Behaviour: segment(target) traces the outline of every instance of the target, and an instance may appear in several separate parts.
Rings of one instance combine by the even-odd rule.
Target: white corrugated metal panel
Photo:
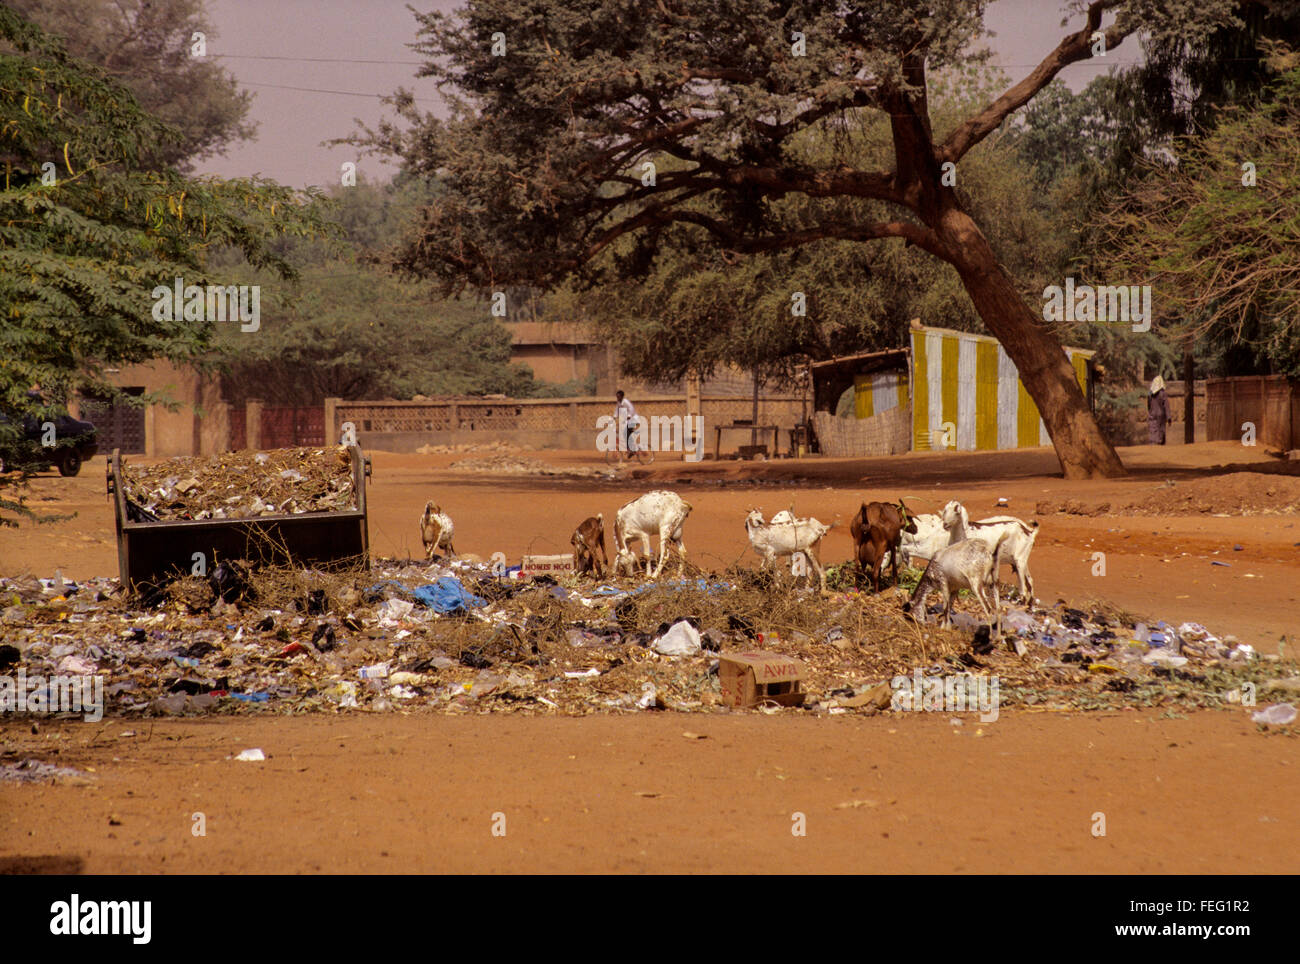
[[[1017,369],[1003,348],[998,345],[998,379],[997,444],[999,449],[1017,448],[1018,378]]]
[[[957,399],[958,404],[956,445],[958,450],[970,451],[975,449],[976,436],[976,340],[972,337],[961,337],[958,346],[958,366]]]
[[[927,359],[931,374],[928,380],[929,413],[928,422],[932,449],[940,448],[942,435],[942,347],[943,335],[937,332],[926,332],[925,337]]]

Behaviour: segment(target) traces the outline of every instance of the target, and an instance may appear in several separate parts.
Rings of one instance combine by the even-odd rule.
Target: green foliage
[[[240,90],[234,77],[210,56],[191,56],[192,34],[202,32],[210,45],[217,35],[208,21],[202,0],[5,0],[12,10],[62,40],[69,53],[80,61],[97,66],[128,89],[145,112],[178,130],[179,138],[144,145],[147,167],[170,166],[186,171],[193,161],[224,154],[232,142],[252,138],[256,125],[247,120],[252,98],[248,92]]]
[[[0,187],[0,385],[0,411],[10,419],[0,429],[7,432],[28,413],[43,417],[78,390],[113,396],[119,393],[103,377],[103,369],[161,357],[182,362],[202,359],[212,342],[213,324],[154,318],[151,291],[184,276],[187,284],[208,284],[206,253],[211,246],[232,246],[256,266],[290,279],[294,269],[270,247],[275,236],[311,236],[329,232],[313,196],[263,181],[187,177],[172,168],[142,169],[144,155],[158,145],[180,142],[180,134],[146,114],[122,85],[69,56],[58,41],[5,6],[0,6],[0,43],[12,51],[0,59],[0,155],[4,180]],[[31,387],[40,386],[45,401],[28,397]]]
[[[1225,108],[1217,126],[1205,136],[1180,143],[1181,162],[1176,170],[1154,169],[1109,214],[1106,225],[1112,239],[1111,271],[1150,277],[1167,330],[1176,340],[1201,339],[1219,347],[1250,340],[1258,357],[1266,360],[1280,373],[1300,376],[1300,157],[1296,150],[1296,133],[1300,128],[1300,67],[1293,67],[1278,78],[1258,106]],[[1243,163],[1255,165],[1256,186],[1244,186]]]
[[[619,266],[606,277],[626,277],[588,288],[566,287],[546,299],[547,314],[589,322],[616,348],[626,373],[652,381],[675,381],[691,370],[706,375],[727,364],[758,373],[763,380],[788,383],[800,361],[906,344],[909,321],[916,317],[931,325],[981,333],[985,329],[955,271],[916,247],[822,240],[791,250],[739,256],[708,243],[695,231],[679,225],[662,230],[650,252],[623,238],[611,247],[608,259]],[[1026,281],[1028,295],[1036,297],[1051,270],[1057,228],[1038,206],[1034,175],[1013,139],[994,135],[964,157],[957,187],[964,203],[989,230],[990,243],[1010,272]],[[835,150],[860,167],[881,161],[889,146],[888,124],[873,117],[846,130],[820,124],[799,138],[797,158],[820,164]],[[991,78],[955,76],[935,84],[944,98],[932,107],[936,125],[953,127],[960,111],[991,96]],[[769,203],[768,219],[782,231],[809,230],[827,205],[800,195],[788,195]],[[833,216],[845,220],[869,221],[885,216],[885,204],[861,199],[839,199]],[[806,315],[794,314],[793,294],[804,294]],[[699,200],[691,206],[717,214]]]
[[[491,317],[486,303],[439,300],[428,285],[401,281],[385,271],[351,261],[338,260],[302,268],[301,288],[263,284],[262,321],[258,332],[244,333],[233,327],[223,331],[216,347],[227,373],[223,379],[227,400],[240,404],[252,396],[277,405],[315,404],[330,396],[348,399],[409,398],[416,394],[433,395],[503,393],[518,396],[534,394],[531,372],[510,364],[511,335]]]
[[[329,191],[330,215],[340,231],[340,241],[285,239],[278,243],[279,254],[302,271],[300,285],[280,285],[263,273],[241,271],[243,283],[262,282],[262,323],[257,333],[226,329],[215,347],[222,369],[225,400],[239,404],[252,397],[283,405],[315,404],[327,397],[352,399],[504,393],[516,397],[591,393],[581,385],[552,386],[535,381],[528,368],[510,363],[511,339],[508,331],[491,316],[486,301],[442,299],[429,283],[396,276],[382,264],[381,253],[401,240],[421,207],[436,195],[437,188],[404,175],[385,185],[360,180],[353,187],[336,186]],[[234,265],[237,256],[229,251],[221,256]]]

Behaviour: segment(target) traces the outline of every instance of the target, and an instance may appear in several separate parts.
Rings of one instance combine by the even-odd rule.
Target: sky
[[[413,91],[421,106],[436,112],[441,102],[430,80],[417,80],[418,56],[405,45],[415,40],[416,22],[405,0],[206,0],[215,36],[208,36],[208,55],[217,57],[254,96],[251,117],[259,125],[255,139],[232,145],[228,153],[199,164],[198,171],[229,177],[259,174],[294,187],[339,183],[342,163],[353,160],[362,176],[385,181],[395,170],[373,157],[359,157],[354,147],[323,147],[322,142],[355,132],[357,119],[371,126],[387,113],[378,98],[402,85]],[[993,0],[986,14],[994,63],[1002,66],[1013,82],[1024,76],[1064,37],[1082,22],[1077,14],[1062,28],[1064,5],[1056,0]],[[1071,65],[1059,76],[1076,91],[1108,67],[1133,63],[1139,51],[1131,38],[1104,60]],[[417,9],[449,11],[461,0],[412,0]]]

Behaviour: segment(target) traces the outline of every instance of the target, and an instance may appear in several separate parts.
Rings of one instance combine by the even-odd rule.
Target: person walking
[[[616,393],[615,419],[620,431],[620,440],[626,445],[625,450],[630,458],[635,451],[633,435],[637,422],[637,415],[633,403],[626,397],[624,392],[620,389]]]
[[[1169,405],[1163,377],[1157,375],[1150,384],[1148,398],[1148,426],[1149,444],[1155,444],[1162,445],[1166,444],[1166,426],[1172,422],[1169,412]]]

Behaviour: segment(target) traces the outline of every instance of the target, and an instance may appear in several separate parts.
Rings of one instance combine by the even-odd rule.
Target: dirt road
[[[1205,712],[1173,720],[1129,712],[1101,715],[1011,713],[988,725],[969,717],[961,727],[927,714],[868,719],[658,714],[570,719],[493,716],[363,716],[139,722],[55,726],[32,738],[11,724],[2,730],[6,744],[66,765],[95,767],[92,786],[0,786],[0,867],[72,866],[85,873],[772,872],[887,873],[1294,873],[1297,869],[1295,796],[1300,789],[1300,750],[1294,738],[1261,736],[1241,712]],[[270,757],[263,763],[236,762],[227,758],[255,745]],[[202,813],[207,836],[192,835]]]
[[[41,724],[0,723],[5,756],[95,768],[90,786],[0,785],[0,867],[94,872],[681,871],[1274,873],[1298,870],[1294,806],[1300,762],[1295,736],[1262,733],[1241,709],[1166,718],[1151,710],[1096,715],[1006,712],[991,725],[922,714],[871,718],[646,713],[573,719],[395,714]],[[658,463],[621,482],[463,474],[446,469],[458,456],[374,454],[370,532],[376,554],[419,555],[418,513],[434,497],[456,518],[458,550],[482,556],[567,550],[573,524],[651,487],[674,487],[695,506],[684,535],[691,559],[709,568],[749,560],[742,520],[748,507],[795,510],[840,523],[826,539],[825,560],[848,557],[847,522],[861,499],[909,496],[922,512],[961,498],[978,518],[1006,496],[1012,513],[1031,518],[1039,502],[1112,503],[1101,516],[1046,514],[1032,566],[1041,600],[1105,598],[1143,616],[1201,623],[1272,653],[1295,637],[1300,581],[1297,480],[1263,455],[1230,443],[1123,451],[1132,476],[1104,483],[1065,482],[1050,451],[767,463]],[[0,574],[89,576],[117,571],[112,519],[97,463],[75,479],[41,478],[32,493],[39,512],[78,513],[74,520],[0,531]],[[1121,507],[1174,492],[1198,497],[1213,490],[1289,510],[1282,515],[1132,514]],[[581,465],[584,453],[530,453],[556,465]],[[237,763],[227,758],[250,746],[266,750],[265,763]],[[192,836],[195,812],[206,814],[207,836]],[[504,814],[506,836],[492,836],[494,814]],[[1094,836],[1095,813],[1105,814],[1106,836]],[[798,814],[805,816],[807,836],[792,836]]]
[[[457,550],[487,558],[499,550],[515,561],[523,552],[566,552],[573,527],[588,515],[604,512],[612,538],[612,515],[622,503],[653,486],[674,488],[694,505],[684,536],[692,561],[718,570],[737,560],[756,565],[742,526],[746,510],[759,506],[769,515],[786,506],[838,525],[825,538],[823,560],[842,561],[852,554],[848,524],[861,499],[907,497],[916,511],[935,511],[951,498],[965,502],[974,517],[1005,511],[1030,519],[1038,502],[1073,500],[1116,507],[1145,499],[1173,480],[1178,491],[1196,492],[1225,465],[1249,471],[1240,486],[1266,500],[1265,489],[1278,485],[1277,506],[1290,506],[1292,514],[1223,518],[1201,515],[1047,515],[1031,562],[1038,596],[1047,603],[1105,598],[1139,615],[1201,623],[1272,653],[1284,635],[1296,638],[1300,602],[1300,499],[1287,500],[1300,478],[1270,474],[1283,466],[1236,443],[1204,443],[1194,446],[1122,449],[1131,477],[1113,482],[1069,482],[1053,475],[1058,465],[1051,450],[947,455],[922,454],[878,459],[793,460],[762,463],[660,461],[620,482],[448,472],[448,463],[474,456],[373,454],[374,475],[369,493],[371,549],[381,556],[421,556],[417,519],[427,499],[436,499],[455,519]],[[105,497],[101,470],[92,463],[74,480],[45,475],[37,481],[32,506],[43,513],[77,513],[72,521],[0,531],[0,574],[63,572],[69,578],[116,573],[117,563],[111,507]],[[590,453],[529,453],[556,466],[591,465]],[[1104,575],[1095,575],[1098,552],[1104,553]],[[999,496],[1010,500],[1010,509],[995,509]]]

